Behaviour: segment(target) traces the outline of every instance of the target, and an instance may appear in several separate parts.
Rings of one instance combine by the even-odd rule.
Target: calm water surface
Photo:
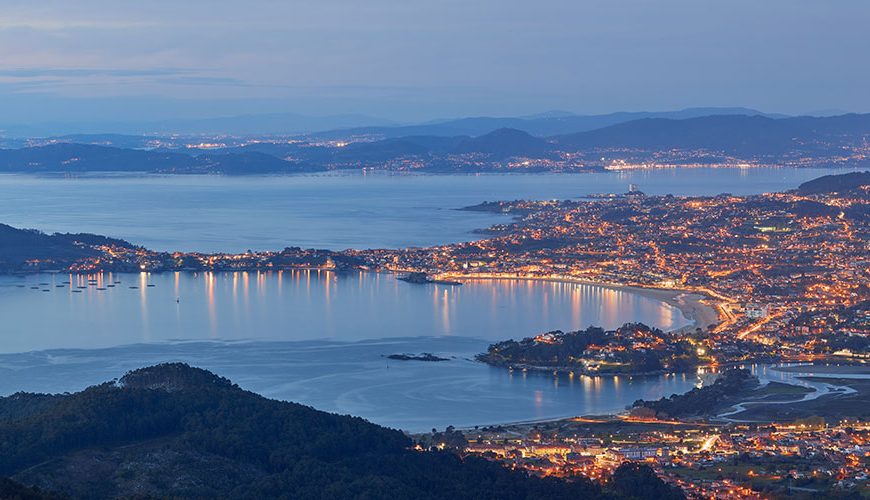
[[[54,392],[73,391],[120,376],[127,370],[164,361],[182,361],[211,370],[265,396],[301,402],[323,410],[359,415],[381,424],[416,431],[449,425],[473,425],[619,411],[638,398],[683,392],[698,382],[694,376],[631,378],[562,378],[509,372],[472,361],[491,341],[530,335],[544,330],[581,328],[591,324],[615,327],[626,321],[643,321],[669,330],[689,323],[677,309],[642,295],[588,285],[516,280],[473,280],[460,287],[407,284],[388,274],[360,273],[338,276],[327,271],[278,272],[58,275],[0,276],[0,367],[0,396],[20,391]],[[432,352],[450,360],[436,363],[388,361],[388,354]]]
[[[418,432],[454,425],[463,427],[620,412],[638,399],[654,399],[687,391],[714,378],[704,372],[648,377],[589,377],[511,372],[471,361],[473,355],[487,348],[484,340],[459,337],[419,338],[378,339],[347,343],[320,341],[281,342],[172,342],[87,350],[53,350],[0,356],[0,394],[7,395],[22,390],[42,392],[77,391],[89,385],[111,380],[131,369],[164,361],[184,361],[226,376],[244,388],[273,398],[300,402],[326,411],[357,415],[383,425]],[[387,361],[383,356],[392,352],[434,352],[450,360],[436,363]],[[761,380],[812,385],[796,379],[803,374],[779,372],[761,364],[749,367]]]
[[[506,280],[471,280],[462,286],[418,285],[403,282],[388,274],[360,273],[339,276],[325,271],[282,272],[97,274],[91,275],[44,274],[20,277],[0,276],[0,352],[17,352],[56,348],[93,348],[172,340],[315,340],[354,341],[392,337],[449,336],[501,340],[514,337],[523,337],[554,329],[576,329],[597,324],[611,329],[629,321],[640,321],[665,329],[678,328],[688,323],[680,311],[662,302],[633,293],[581,284]]]
[[[648,194],[709,195],[721,193],[748,194],[791,189],[806,180],[836,171],[831,170],[759,168],[755,169],[678,169],[613,173],[577,174],[395,175],[330,174],[269,177],[177,176],[47,178],[22,175],[0,175],[0,222],[19,227],[35,228],[48,232],[89,232],[122,238],[157,250],[220,251],[268,250],[294,246],[336,249],[424,246],[474,239],[473,230],[508,220],[502,216],[454,210],[489,200],[577,198],[594,193],[627,191],[631,182]]]
[[[302,402],[329,411],[359,415],[378,423],[418,431],[451,424],[465,426],[619,411],[638,398],[653,399],[688,390],[704,380],[696,376],[570,378],[508,372],[471,361],[492,341],[526,336],[546,330],[583,328],[591,324],[612,328],[628,321],[642,321],[668,330],[688,323],[678,310],[640,295],[585,285],[516,281],[472,281],[461,287],[418,286],[400,282],[390,275],[360,274],[338,277],[326,272],[81,275],[0,276],[0,395],[20,391],[72,391],[122,375],[127,370],[163,361],[183,361],[212,370],[266,396]],[[248,249],[277,249],[292,245],[337,249],[349,248],[421,246],[473,239],[472,230],[506,220],[501,216],[453,210],[487,200],[577,198],[599,192],[624,192],[632,182],[649,194],[707,195],[725,192],[748,194],[788,189],[831,171],[780,169],[725,170],[697,169],[573,175],[328,175],[273,177],[176,176],[47,178],[0,174],[0,222],[47,231],[90,232],[119,237],[159,250],[238,251]],[[442,363],[389,362],[382,356],[397,353],[433,352],[451,359]],[[796,375],[775,372],[780,381]]]

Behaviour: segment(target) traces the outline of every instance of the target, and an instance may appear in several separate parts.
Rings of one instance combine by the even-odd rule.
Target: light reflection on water
[[[705,374],[652,377],[599,377],[512,373],[468,360],[493,340],[521,337],[547,330],[583,328],[591,324],[613,328],[627,321],[640,321],[667,329],[686,324],[679,311],[637,294],[584,285],[517,281],[473,281],[462,287],[418,286],[396,281],[392,276],[367,274],[337,277],[327,272],[247,273],[0,277],[0,354],[0,363],[0,395],[19,391],[72,391],[119,376],[126,370],[162,361],[185,361],[214,371],[266,396],[303,402],[328,411],[357,414],[382,424],[415,430],[451,424],[463,426],[618,411],[638,399],[653,399],[686,391],[705,379]],[[806,169],[674,170],[615,174],[491,176],[312,176],[229,178],[212,176],[52,179],[0,174],[0,222],[49,231],[85,231],[125,238],[153,248],[171,250],[222,251],[281,248],[289,244],[306,247],[347,248],[423,246],[476,238],[470,230],[509,220],[503,216],[450,210],[488,200],[574,198],[598,192],[624,192],[632,182],[649,194],[709,195],[725,191],[739,195],[789,189],[804,181],[834,171]],[[386,363],[384,353],[426,351],[457,356],[446,363]],[[760,369],[765,376],[785,382],[794,375]],[[57,289],[67,279],[72,286]]]
[[[491,341],[527,336],[544,330],[582,328],[591,324],[612,328],[626,321],[642,321],[667,329],[687,323],[680,312],[660,302],[632,293],[580,284],[510,280],[472,280],[460,287],[407,284],[385,274],[355,273],[340,276],[324,271],[63,275],[0,276],[0,345],[6,354],[0,354],[0,394],[22,391],[74,391],[118,376],[133,368],[165,361],[183,361],[212,370],[266,396],[301,402],[324,410],[359,415],[385,425],[420,431],[449,424],[466,426],[619,411],[639,398],[655,398],[690,389],[695,379],[683,377],[593,377],[511,372],[472,361]],[[452,358],[442,363],[387,361],[385,354],[431,352]]]
[[[112,379],[133,368],[165,361],[181,361],[212,370],[263,396],[300,402],[328,411],[358,415],[381,424],[416,431],[449,425],[469,426],[545,419],[578,415],[620,412],[637,399],[654,399],[692,389],[694,376],[678,375],[645,377],[575,376],[515,371],[491,367],[472,360],[473,355],[486,349],[488,341],[463,337],[420,337],[370,340],[347,343],[320,341],[274,342],[169,342],[90,350],[55,350],[18,354],[0,354],[0,395],[20,390],[50,392],[79,390],[88,385]],[[383,356],[394,353],[427,351],[446,357],[450,361],[433,363],[388,360]]]
[[[372,273],[337,275],[329,271],[299,270],[279,272],[260,272],[99,274],[90,276],[47,274],[23,277],[0,277],[0,353],[67,347],[88,348],[177,339],[196,340],[305,340],[322,339],[349,341],[388,337],[459,336],[498,340],[528,336],[547,330],[584,328],[592,324],[611,329],[629,321],[640,321],[668,330],[688,323],[679,310],[653,299],[633,293],[589,285],[519,280],[470,280],[463,286],[417,285],[397,281],[394,276]],[[73,285],[58,287],[64,281]]]
[[[327,411],[358,415],[380,424],[416,431],[455,425],[462,427],[620,412],[638,399],[651,400],[692,389],[698,380],[709,380],[713,377],[705,369],[696,374],[669,374],[658,376],[593,376],[507,371],[470,360],[487,346],[486,340],[461,337],[379,339],[354,342],[305,341],[285,342],[170,342],[122,346],[108,349],[42,351],[19,354],[0,354],[0,396],[21,390],[41,392],[77,391],[88,385],[112,379],[133,368],[165,361],[182,361],[214,371],[249,389],[268,397],[300,402]],[[433,352],[450,360],[436,363],[386,360],[385,355],[403,352]],[[797,375],[776,371],[763,364],[749,367],[762,378],[797,384]]]

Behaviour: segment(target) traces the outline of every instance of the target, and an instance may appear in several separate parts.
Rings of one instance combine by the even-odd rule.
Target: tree
[[[619,497],[628,500],[636,499],[681,500],[686,498],[682,491],[665,483],[655,473],[648,465],[631,462],[624,462],[614,472],[608,484],[608,489]]]

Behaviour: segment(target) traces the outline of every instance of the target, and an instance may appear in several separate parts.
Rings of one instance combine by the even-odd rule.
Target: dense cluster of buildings
[[[474,208],[518,215],[517,222],[497,228],[499,234],[479,241],[433,248],[358,253],[375,267],[401,270],[410,269],[455,277],[565,278],[591,282],[689,290],[708,296],[708,302],[718,308],[720,322],[701,326],[710,333],[709,350],[727,360],[739,353],[747,353],[747,342],[754,344],[749,353],[758,351],[793,359],[866,350],[866,337],[870,330],[870,226],[867,212],[867,190],[846,195],[781,193],[747,196],[682,197],[633,195],[592,201],[522,201],[485,204]],[[825,332],[825,343],[816,335]]]
[[[794,192],[744,196],[723,195],[706,197],[645,196],[636,190],[628,195],[581,201],[521,201],[486,203],[469,209],[513,214],[516,221],[488,229],[488,237],[471,242],[425,248],[332,251],[292,248],[280,251],[234,254],[162,253],[113,243],[100,246],[98,257],[81,260],[69,266],[70,271],[130,271],[286,269],[290,268],[365,269],[379,271],[420,272],[457,279],[468,278],[542,278],[684,290],[704,295],[708,305],[717,309],[718,319],[699,325],[701,331],[683,332],[714,362],[743,361],[760,357],[805,360],[827,356],[866,357],[870,330],[870,216],[867,212],[867,187],[844,194],[801,194]],[[52,262],[35,262],[33,268],[51,267]]]
[[[619,361],[616,350],[653,351],[680,343],[689,344],[692,363],[713,365],[758,360],[863,359],[870,353],[870,194],[867,186],[842,193],[803,194],[797,191],[749,196],[722,195],[709,197],[644,196],[640,191],[582,201],[520,201],[487,203],[468,209],[513,214],[514,222],[489,228],[482,240],[425,248],[333,251],[287,248],[282,251],[235,254],[163,253],[112,242],[95,247],[98,256],[77,261],[68,268],[73,271],[113,270],[117,271],[228,270],[319,268],[338,272],[351,269],[397,272],[418,272],[446,279],[481,278],[557,279],[616,285],[676,289],[704,296],[704,303],[716,310],[713,320],[669,334],[668,343],[644,330],[606,345],[586,345],[581,357],[599,367]],[[751,498],[863,487],[867,485],[870,430],[866,423],[841,423],[831,426],[767,427],[655,421],[653,430],[557,433],[484,431],[471,435],[464,453],[477,453],[541,475],[570,476],[579,474],[600,480],[626,459],[653,464],[659,474],[696,498]],[[534,343],[547,344],[558,340],[556,335],[532,337]],[[33,265],[42,268],[53,263],[44,260]]]
[[[461,452],[483,456],[540,476],[574,477],[578,475],[605,482],[613,470],[626,460],[647,463],[669,482],[679,486],[692,498],[764,498],[801,493],[860,491],[870,475],[870,424],[845,421],[832,425],[812,421],[785,425],[760,425],[733,424],[722,427],[710,424],[692,424],[677,422],[635,423],[626,418],[621,421],[578,418],[542,426],[521,425],[466,431],[468,443]]]

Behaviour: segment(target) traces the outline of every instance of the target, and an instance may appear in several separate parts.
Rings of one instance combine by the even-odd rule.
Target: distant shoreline
[[[770,369],[776,371],[790,373],[799,373],[814,372],[822,374],[851,375],[870,375],[870,365],[857,364],[855,363],[850,364],[844,360],[843,364],[805,364],[785,366],[775,366]]]

